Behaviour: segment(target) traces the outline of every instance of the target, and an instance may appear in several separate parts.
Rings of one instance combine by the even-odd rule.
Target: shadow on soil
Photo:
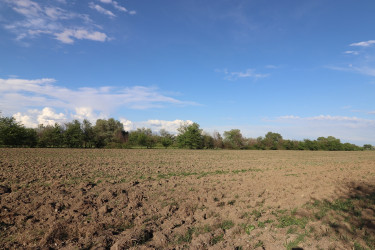
[[[316,200],[311,203],[309,207],[313,212],[313,216],[327,225],[327,235],[333,236],[352,245],[353,249],[359,250],[362,249],[375,249],[375,185],[364,183],[354,183],[352,182],[337,191],[343,197],[332,201],[324,200],[322,201]]]

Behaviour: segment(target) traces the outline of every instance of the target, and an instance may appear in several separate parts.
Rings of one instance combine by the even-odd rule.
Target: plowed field
[[[24,248],[81,249],[183,249],[283,249],[297,247],[305,249],[348,249],[375,248],[375,152],[312,152],[298,151],[150,150],[58,149],[0,149],[0,248],[20,249]]]

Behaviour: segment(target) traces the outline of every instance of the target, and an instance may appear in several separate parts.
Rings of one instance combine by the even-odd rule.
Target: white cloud
[[[124,7],[119,4],[118,3],[117,1],[109,0],[98,0],[101,2],[106,4],[110,4],[114,6],[113,7],[120,11],[124,12],[128,12],[128,10]],[[134,11],[129,11],[129,14],[134,15],[132,14],[136,14],[136,12]]]
[[[155,132],[159,132],[162,128],[163,129],[173,134],[178,134],[177,130],[181,125],[186,124],[193,124],[193,122],[189,120],[181,120],[177,119],[172,121],[162,120],[151,120],[135,122],[129,120],[125,118],[121,118],[120,121],[124,126],[124,129],[128,131],[135,130],[138,128],[150,128],[150,129]]]
[[[355,46],[364,47],[368,47],[374,44],[375,44],[375,40],[371,40],[367,41],[364,41],[350,44],[350,46]]]
[[[22,41],[28,38],[34,38],[43,35],[52,36],[62,43],[73,44],[77,39],[82,40],[84,39],[93,41],[104,42],[109,40],[107,34],[99,30],[103,28],[98,25],[86,14],[76,13],[76,12],[60,7],[64,7],[67,5],[60,5],[65,2],[57,1],[53,2],[49,1],[43,1],[39,2],[30,0],[5,0],[5,2],[10,9],[16,12],[20,15],[6,21],[3,21],[5,28],[16,34],[16,40]],[[100,12],[112,17],[116,16],[110,11],[105,9],[100,6],[92,3],[88,6]]]
[[[104,118],[107,116],[102,113],[99,114],[95,112],[92,108],[88,107],[79,107],[75,108],[75,114],[70,115],[73,119],[82,120],[86,119],[93,123],[94,122],[98,119],[100,118]]]
[[[104,8],[97,4],[95,4],[91,2],[90,5],[89,3],[90,8],[94,9],[100,13],[104,14],[110,17],[116,17],[116,15],[112,12]]]
[[[32,110],[28,110],[26,114],[22,114],[21,112],[18,112],[12,116],[17,120],[27,127],[31,127],[34,128],[38,126],[39,124],[48,125],[53,125],[56,123],[62,124],[68,121],[66,115],[62,113],[56,113],[54,109],[47,107],[46,107],[41,110],[35,109]]]
[[[360,53],[357,51],[345,51],[344,54],[350,54],[357,55]]]
[[[228,80],[236,80],[244,78],[252,78],[257,79],[267,77],[270,75],[268,74],[263,74],[257,73],[256,74],[255,69],[248,69],[243,72],[230,72],[226,69],[222,70],[217,69],[214,71],[224,73],[225,75],[225,79]]]
[[[13,117],[27,127],[36,128],[39,124],[48,125],[53,125],[57,123],[62,125],[75,119],[82,121],[85,119],[89,120],[94,126],[97,119],[108,119],[108,116],[94,112],[91,108],[84,107],[76,108],[73,113],[69,114],[68,112],[63,113],[61,112],[56,112],[55,109],[49,107],[45,107],[42,109],[30,109],[25,112],[18,112],[13,115]],[[177,119],[172,121],[164,120],[158,120],[136,121],[134,122],[125,118],[120,118],[119,120],[123,125],[125,130],[128,131],[136,130],[138,128],[150,128],[154,132],[159,132],[162,128],[173,134],[178,134],[177,130],[181,125],[186,124],[192,124],[193,122],[189,120],[181,120]]]
[[[123,124],[125,132],[126,131],[130,131],[136,129],[134,125],[133,126],[133,122],[125,118],[121,118],[120,121]]]
[[[101,32],[95,31],[96,32],[91,32],[87,30],[83,29],[74,30],[70,29],[66,29],[61,33],[55,33],[56,39],[64,43],[70,44],[74,43],[73,37],[80,40],[85,39],[90,40],[103,42],[107,40],[108,40],[108,38],[106,34]]]
[[[343,53],[347,54],[356,55],[356,57],[350,57],[351,61],[346,63],[349,66],[332,66],[326,67],[333,70],[353,72],[365,75],[371,76],[375,76],[375,62],[374,58],[375,53],[374,48],[375,40],[370,40],[351,44],[349,46],[361,47],[361,50],[359,51],[348,50]]]
[[[160,93],[158,89],[154,87],[137,86],[121,88],[108,87],[71,89],[58,86],[55,79],[46,78],[31,80],[9,78],[11,79],[0,79],[0,106],[9,114],[13,114],[17,112],[23,112],[31,108],[49,107],[62,109],[75,110],[78,115],[84,115],[88,118],[93,116],[96,112],[107,114],[119,107],[134,109],[138,109],[159,108],[168,105],[195,105],[195,103],[183,101],[174,98]]]

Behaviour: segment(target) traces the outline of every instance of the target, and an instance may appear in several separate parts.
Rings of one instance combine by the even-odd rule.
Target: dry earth
[[[129,248],[144,249],[148,248],[163,249],[289,249],[296,247],[308,249],[375,249],[375,152],[240,151],[146,150],[60,149],[0,149],[0,249],[19,249],[26,248],[47,249],[125,249]]]

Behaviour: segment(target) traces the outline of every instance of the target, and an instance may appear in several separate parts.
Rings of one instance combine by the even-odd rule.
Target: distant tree
[[[269,149],[275,150],[279,149],[282,145],[283,138],[282,137],[279,133],[268,132],[263,140],[264,145]]]
[[[243,148],[244,144],[244,139],[239,129],[233,129],[229,131],[224,131],[224,144],[226,148],[235,149],[239,149]]]
[[[29,147],[36,147],[38,143],[38,138],[36,130],[32,128],[26,128],[25,131],[24,145],[28,146]]]
[[[375,148],[370,144],[364,144],[363,147],[364,150],[372,150]]]
[[[85,148],[91,148],[94,144],[95,140],[95,135],[94,130],[92,126],[91,122],[86,119],[84,119],[82,123],[82,130],[83,136],[82,134],[83,139],[83,143]]]
[[[342,145],[342,150],[347,151],[357,151],[362,150],[361,148],[353,144],[349,143],[345,143],[343,144]]]
[[[63,135],[64,131],[62,127],[57,123],[56,122],[54,126],[50,125],[45,126],[41,123],[36,130],[38,137],[38,146],[41,147],[62,147],[64,144],[64,139]]]
[[[338,139],[332,136],[328,136],[327,138],[323,137],[319,137],[317,140],[318,145],[320,150],[336,151],[343,150],[343,147],[340,141],[340,139]]]
[[[95,126],[93,127],[94,135],[94,143],[96,147],[100,148],[110,144],[121,144],[126,142],[126,132],[124,131],[123,124],[119,121],[116,120],[112,118],[111,118],[107,120],[103,119],[98,119],[96,122]]]
[[[289,150],[303,150],[305,149],[304,146],[303,142],[299,142],[294,140],[284,140],[282,141],[283,147],[284,149]]]
[[[304,149],[309,150],[310,150],[314,151],[319,150],[319,146],[317,142],[318,141],[313,140],[315,141],[312,141],[308,139],[304,139],[303,141]]]
[[[22,142],[24,137],[24,133],[25,131],[22,125],[16,121],[14,117],[0,117],[0,145],[9,146],[18,146],[22,145]]]
[[[157,140],[156,136],[152,133],[151,129],[147,128],[139,128],[135,131],[131,131],[130,133],[129,140],[132,146],[133,145],[137,145],[143,147],[149,148],[153,148],[156,144]]]
[[[162,129],[159,131],[161,144],[163,145],[163,147],[167,148],[172,145],[174,140],[174,136],[168,132],[164,129]]]
[[[214,148],[223,148],[224,146],[223,139],[219,132],[215,131],[213,134]]]
[[[203,148],[203,140],[202,131],[197,123],[192,123],[194,124],[185,124],[181,125],[179,129],[178,128],[179,134],[177,137],[177,141],[178,145],[180,148],[199,149]]]
[[[83,146],[84,140],[84,136],[83,132],[81,128],[81,123],[77,120],[72,120],[74,121],[65,124],[66,128],[66,130],[64,134],[65,136],[65,140],[68,147],[73,148],[79,148]]]
[[[207,149],[213,149],[214,147],[214,138],[210,135],[207,133],[203,133],[202,137],[203,139],[203,147]]]

